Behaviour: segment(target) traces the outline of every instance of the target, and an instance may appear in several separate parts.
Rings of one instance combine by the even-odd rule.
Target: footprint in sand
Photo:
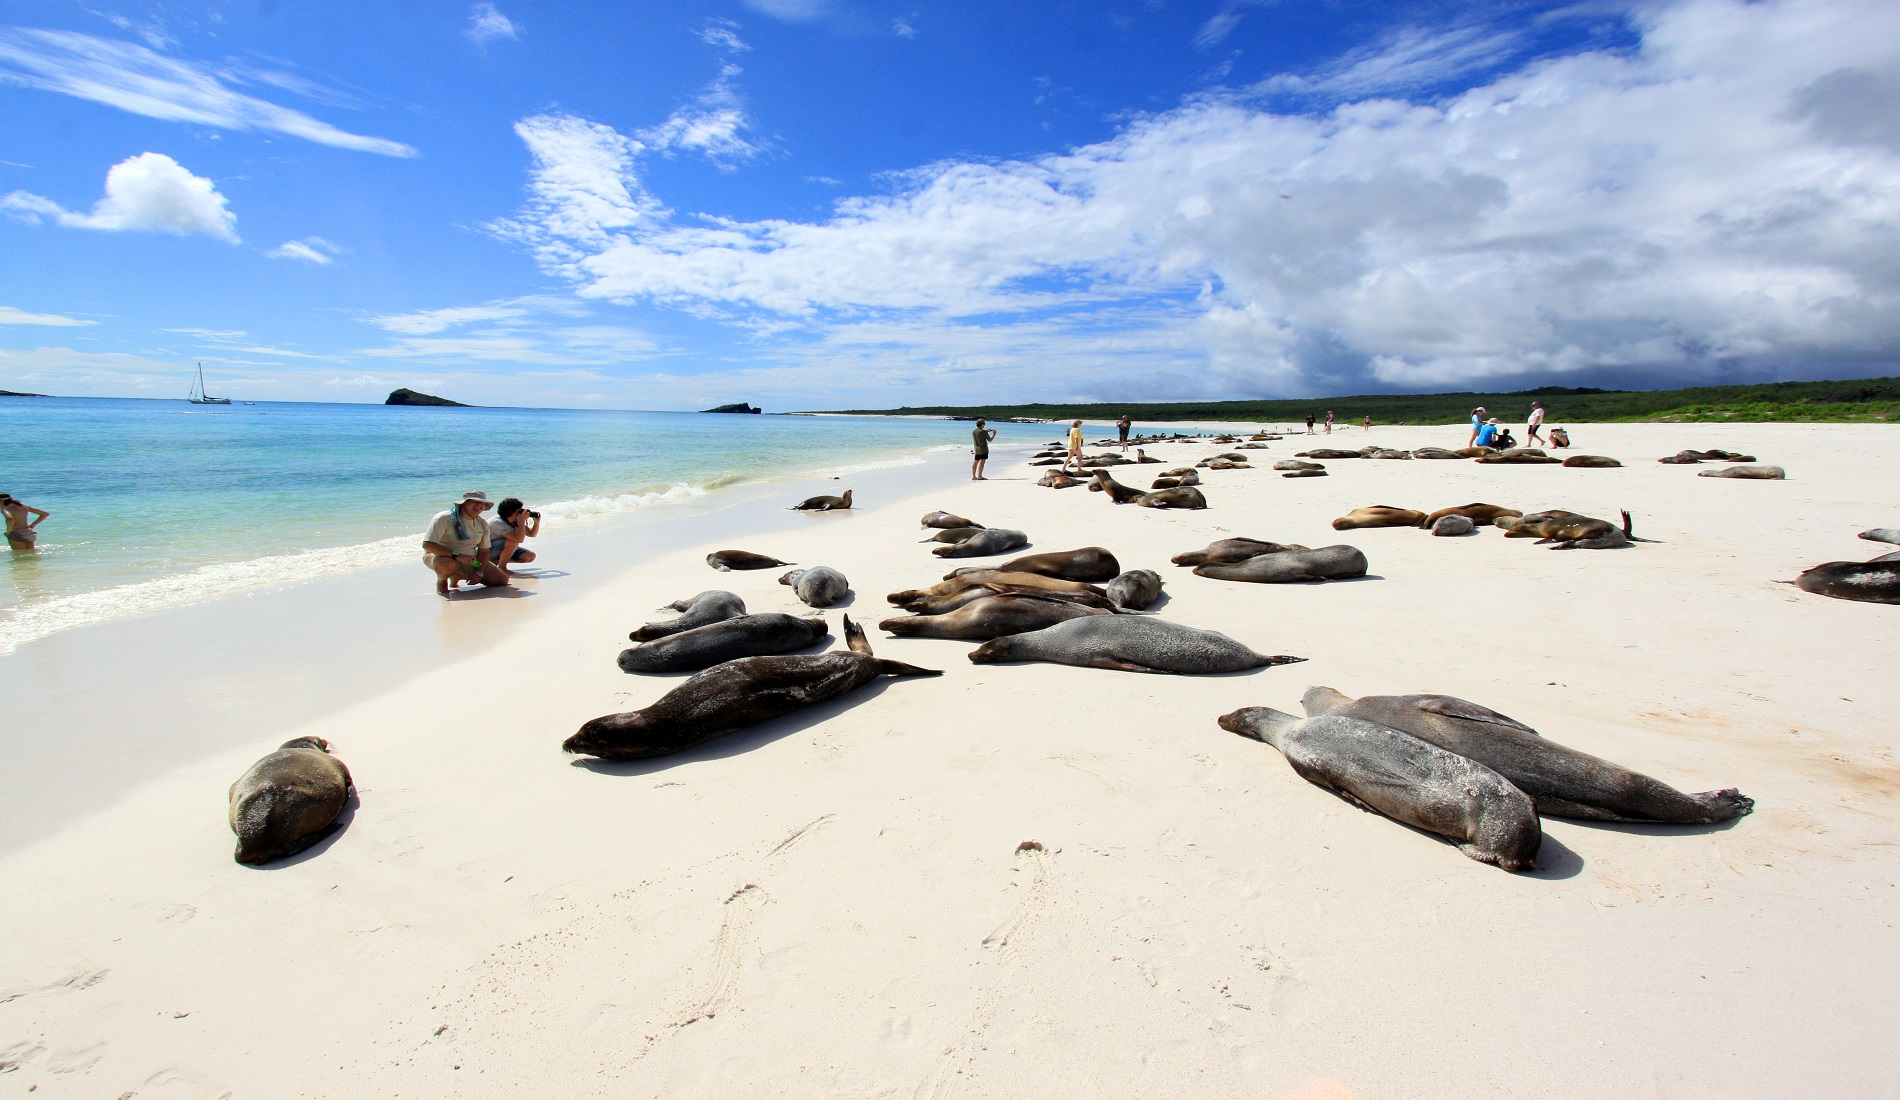
[[[28,1042],[19,1042],[0,1050],[0,1074],[12,1072],[43,1053],[46,1048],[38,1043]]]
[[[136,1090],[122,1093],[117,1100],[230,1100],[234,1091],[207,1078],[174,1069],[164,1069],[152,1075]]]
[[[707,987],[691,1001],[688,1008],[677,1016],[672,1026],[683,1027],[702,1019],[712,1018],[729,1003],[740,969],[753,950],[752,922],[757,911],[768,900],[764,891],[755,884],[747,884],[727,898],[725,917],[713,944],[712,973]]]
[[[792,833],[767,853],[764,858],[768,860],[783,855],[796,847],[811,835],[825,828],[834,818],[834,814],[825,814]]]
[[[109,969],[82,962],[71,967],[61,975],[49,981],[17,986],[0,993],[0,1005],[34,995],[69,991],[80,991],[97,984],[107,976]]]
[[[87,1047],[76,1049],[63,1049],[55,1051],[48,1059],[46,1069],[51,1073],[64,1075],[83,1072],[89,1069],[103,1057],[107,1049],[106,1042],[99,1042]]]

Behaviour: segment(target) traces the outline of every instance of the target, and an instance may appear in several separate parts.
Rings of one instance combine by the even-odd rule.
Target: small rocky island
[[[385,405],[418,406],[473,407],[461,402],[422,393],[406,388],[398,388],[390,393],[385,401]]]
[[[0,389],[0,397],[44,397],[48,395],[33,393],[19,392]]]
[[[701,411],[707,413],[761,414],[763,409],[751,406],[744,402],[740,402],[721,406]]]

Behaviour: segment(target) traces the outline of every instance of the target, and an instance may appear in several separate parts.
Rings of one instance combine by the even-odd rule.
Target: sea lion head
[[[313,749],[327,753],[330,751],[330,743],[323,738],[312,736],[304,736],[287,741],[280,746],[280,750],[304,748]]]
[[[588,721],[563,743],[563,750],[571,754],[596,756],[606,759],[614,758],[628,739],[628,735],[637,734],[647,726],[647,720],[643,713],[637,711],[605,716]]]
[[[967,655],[972,663],[979,664],[1007,662],[1012,659],[1017,636],[1011,635],[993,639],[977,647]]]

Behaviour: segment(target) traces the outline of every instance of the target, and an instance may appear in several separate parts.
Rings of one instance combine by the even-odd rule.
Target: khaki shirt
[[[454,508],[437,513],[424,536],[424,541],[436,543],[449,549],[453,556],[474,555],[478,547],[485,547],[489,543],[488,522],[479,516],[474,518],[462,517],[463,527],[467,534],[465,538],[456,538]]]

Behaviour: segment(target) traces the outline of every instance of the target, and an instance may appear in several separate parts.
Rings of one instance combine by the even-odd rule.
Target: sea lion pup
[[[1122,571],[1113,553],[1102,547],[1094,546],[1068,551],[1042,553],[1016,558],[993,567],[995,571],[1028,573],[1080,582],[1096,582],[1110,580]],[[947,581],[976,570],[965,568],[952,571],[943,578]]]
[[[879,628],[896,636],[979,641],[1041,629],[1076,617],[1112,614],[1109,610],[1031,594],[1004,593],[986,595],[952,611],[941,615],[918,615],[886,619],[879,623]]]
[[[1268,708],[1250,706],[1218,718],[1221,728],[1275,746],[1301,778],[1393,819],[1449,839],[1468,857],[1513,872],[1531,870],[1542,840],[1541,827],[1531,797],[1493,769],[1394,728],[1353,717],[1326,715],[1302,719]]]
[[[1479,502],[1460,506],[1440,509],[1424,517],[1419,526],[1429,528],[1434,526],[1440,518],[1450,515],[1460,515],[1469,520],[1476,526],[1493,525],[1502,517],[1520,517],[1524,514],[1518,510]]]
[[[792,510],[825,511],[836,510],[849,510],[852,506],[852,490],[846,490],[842,496],[823,495],[810,497],[792,507]]]
[[[1698,477],[1765,480],[1785,480],[1787,476],[1784,468],[1777,465],[1737,465],[1718,470],[1713,469],[1698,472]]]
[[[1203,459],[1197,464],[1198,467],[1213,470],[1252,469],[1251,465],[1244,462],[1238,462],[1224,458]]]
[[[673,602],[665,607],[684,613],[676,618],[647,624],[631,632],[628,639],[638,642],[650,641],[694,628],[746,615],[745,601],[733,593],[720,590],[708,590],[690,598]]]
[[[1411,453],[1415,459],[1440,460],[1458,459],[1464,457],[1453,451],[1440,447],[1433,446],[1414,449]]]
[[[1106,585],[1107,597],[1115,606],[1124,610],[1138,611],[1147,609],[1161,594],[1163,582],[1159,574],[1152,570],[1141,569],[1124,572],[1114,578]]]
[[[1675,455],[1657,459],[1660,464],[1698,464],[1703,460],[1700,452],[1685,450],[1679,452]]]
[[[1171,488],[1144,493],[1135,501],[1139,506],[1151,508],[1165,508],[1191,510],[1200,510],[1208,507],[1206,499],[1200,489],[1192,486],[1181,485]]]
[[[1329,472],[1323,468],[1313,468],[1281,473],[1282,478],[1304,478],[1329,476]]]
[[[1136,448],[1136,464],[1160,464],[1162,460],[1146,455],[1144,448]]]
[[[1495,770],[1530,796],[1540,814],[1590,820],[1684,824],[1713,824],[1751,813],[1754,803],[1734,788],[1690,794],[1609,761],[1550,741],[1530,727],[1479,704],[1444,695],[1369,696],[1353,699],[1329,687],[1309,687],[1302,701],[1307,714],[1345,716],[1388,726]]]
[[[1364,576],[1369,568],[1363,552],[1349,545],[1340,544],[1321,548],[1262,554],[1232,564],[1212,563],[1195,566],[1195,575],[1216,579],[1260,583],[1287,583],[1346,579]]]
[[[1614,549],[1627,547],[1634,542],[1655,542],[1632,534],[1630,513],[1621,511],[1623,523],[1620,529],[1607,521],[1580,516],[1544,525],[1545,535],[1540,544],[1549,543],[1551,549]]]
[[[709,554],[706,559],[708,565],[720,571],[745,570],[754,570],[794,564],[764,555],[738,550],[722,550]]]
[[[829,630],[822,616],[803,619],[780,613],[763,613],[748,615],[684,631],[625,649],[618,655],[617,664],[626,673],[659,674],[696,671],[739,658],[790,653],[816,644],[826,637]]]
[[[1284,459],[1273,463],[1271,469],[1278,471],[1322,470],[1326,468],[1321,464],[1300,459]]]
[[[952,558],[996,555],[1019,549],[1030,544],[1027,536],[1023,531],[1008,529],[984,529],[958,543],[934,548],[932,553],[939,557]]]
[[[1171,557],[1171,562],[1178,566],[1194,566],[1211,563],[1222,564],[1236,563],[1261,554],[1281,553],[1292,550],[1304,550],[1308,548],[1294,544],[1283,544],[1237,537],[1214,541],[1203,550],[1184,552]]]
[[[937,531],[930,537],[919,541],[923,543],[932,543],[951,544],[966,540],[984,528],[966,527],[947,529]]]
[[[1037,485],[1057,489],[1072,487],[1082,483],[1074,478],[1056,471],[1050,471],[1037,480]]]
[[[1116,504],[1135,503],[1143,496],[1143,492],[1115,481],[1105,470],[1096,470],[1093,475],[1096,487],[1107,493]]]
[[[1756,461],[1755,455],[1745,455],[1735,452],[1717,449],[1711,449],[1699,452],[1687,451],[1679,453],[1688,454],[1695,454],[1703,460],[1723,460],[1732,462],[1751,463]]]
[[[1888,554],[1866,562],[1831,562],[1816,566],[1804,572],[1792,583],[1805,591],[1833,598],[1853,601],[1893,604],[1900,603],[1900,554]]]
[[[1587,518],[1565,510],[1554,509],[1515,516],[1498,516],[1494,521],[1495,525],[1505,530],[1507,538],[1546,538],[1549,530],[1568,520]]]
[[[779,579],[779,583],[790,586],[800,601],[814,608],[828,607],[842,600],[849,592],[849,585],[844,575],[836,569],[826,566],[808,568],[789,571]]]
[[[1622,468],[1622,463],[1612,457],[1592,455],[1573,455],[1562,460],[1562,466],[1573,468]]]
[[[1475,461],[1482,464],[1560,464],[1562,460],[1545,454],[1542,450],[1535,448],[1512,448],[1507,450],[1497,451],[1491,454],[1478,456]]]
[[[925,515],[920,522],[922,527],[944,529],[969,528],[981,529],[984,525],[960,516],[942,511],[934,511]]]
[[[1335,530],[1387,527],[1418,527],[1426,517],[1425,513],[1415,510],[1383,505],[1359,507],[1348,514],[1331,522]]]
[[[760,656],[728,661],[687,679],[644,709],[592,719],[562,744],[565,752],[621,761],[671,754],[789,713],[842,696],[882,676],[939,676],[942,672],[875,657],[862,630],[847,615],[843,622],[850,650],[810,655]]]
[[[1362,457],[1359,451],[1331,448],[1320,448],[1302,452],[1297,452],[1295,457],[1314,459],[1354,459]]]
[[[1472,459],[1498,453],[1496,448],[1476,446],[1454,449],[1451,453],[1458,458]]]
[[[1225,635],[1147,616],[1092,616],[1070,620],[1036,631],[997,638],[971,651],[968,659],[977,664],[1037,661],[1122,671],[1186,674],[1215,674],[1304,661],[1294,656],[1265,656]]]
[[[1105,591],[1096,585],[1037,574],[1009,572],[992,567],[957,570],[929,588],[905,590],[890,593],[887,598],[890,603],[900,606],[916,600],[946,596],[984,585],[999,585],[1055,592],[1083,592],[1104,597]]]
[[[1475,533],[1475,523],[1466,516],[1454,512],[1440,517],[1430,524],[1431,535],[1442,537],[1469,535]]]
[[[301,852],[326,836],[345,805],[353,781],[347,767],[329,752],[329,743],[318,736],[291,739],[255,763],[229,790],[228,820],[237,840],[234,859],[241,864],[258,865]]]
[[[1900,528],[1875,528],[1861,532],[1858,537],[1865,540],[1894,544],[1900,544]]]

